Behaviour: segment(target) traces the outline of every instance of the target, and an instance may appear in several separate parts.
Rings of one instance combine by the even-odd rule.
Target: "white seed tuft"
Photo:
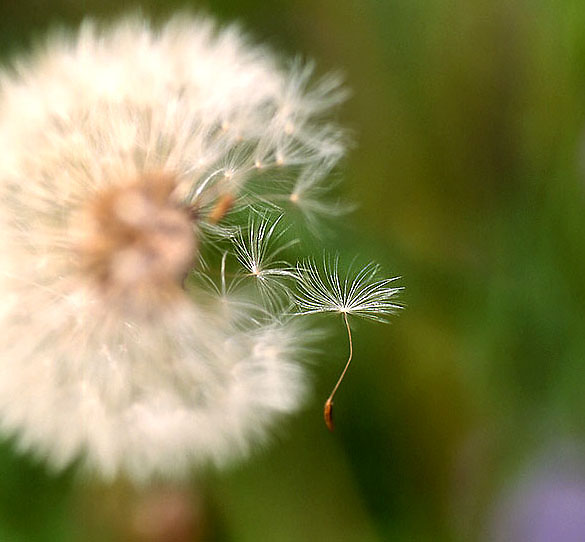
[[[319,268],[314,261],[310,260],[297,266],[298,279],[295,300],[301,312],[305,314],[323,313],[330,312],[356,316],[377,321],[385,321],[387,316],[402,308],[395,300],[402,288],[389,286],[399,278],[381,279],[377,278],[379,267],[375,264],[371,263],[360,269],[352,276],[351,270],[342,278],[339,273],[339,257],[324,261],[323,269]]]

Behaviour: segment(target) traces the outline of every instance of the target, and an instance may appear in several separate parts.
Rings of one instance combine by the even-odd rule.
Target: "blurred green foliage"
[[[405,311],[389,326],[355,323],[355,363],[337,399],[338,430],[330,435],[321,422],[321,403],[340,370],[346,347],[342,323],[330,320],[331,340],[315,366],[316,393],[303,415],[284,427],[275,444],[232,472],[210,474],[197,482],[205,497],[209,539],[233,541],[400,541],[481,540],[500,491],[527,459],[554,441],[585,436],[585,154],[585,8],[580,0],[299,0],[221,0],[195,4],[151,1],[131,4],[158,18],[184,7],[206,10],[226,20],[238,19],[255,37],[288,54],[300,53],[317,59],[320,69],[341,68],[354,95],[342,111],[342,121],[354,130],[356,145],[346,163],[344,192],[361,206],[325,243],[381,262],[388,273],[403,275]],[[87,486],[68,474],[56,478],[12,452],[8,443],[0,451],[0,540],[100,540],[96,507],[81,506]],[[0,49],[8,56],[25,49],[53,25],[75,26],[86,14],[108,18],[132,8],[109,0],[5,0],[0,7]]]

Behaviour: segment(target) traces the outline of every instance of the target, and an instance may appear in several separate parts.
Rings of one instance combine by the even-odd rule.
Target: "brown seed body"
[[[235,202],[235,198],[231,193],[226,193],[219,199],[216,205],[210,214],[208,218],[210,223],[215,224],[221,221],[224,216],[231,210]]]
[[[324,419],[327,427],[329,431],[333,432],[335,428],[333,418],[333,402],[330,397],[326,402],[324,406]]]

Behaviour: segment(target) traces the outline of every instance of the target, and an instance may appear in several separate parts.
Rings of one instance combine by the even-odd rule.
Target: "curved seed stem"
[[[324,419],[327,427],[330,431],[334,431],[333,412],[333,399],[348,369],[353,357],[353,346],[351,330],[346,312],[343,312],[343,316],[347,331],[349,347],[349,355],[345,366],[339,378],[330,395],[326,401],[324,407]]]

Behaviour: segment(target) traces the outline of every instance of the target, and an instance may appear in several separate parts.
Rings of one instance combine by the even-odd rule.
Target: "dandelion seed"
[[[282,215],[273,220],[251,215],[247,230],[239,229],[233,240],[235,253],[242,266],[252,275],[258,278],[265,278],[269,276],[293,276],[292,272],[288,270],[289,264],[285,261],[276,261],[276,256],[288,248],[296,244],[298,240],[293,240],[283,244],[278,244],[287,230],[275,231],[282,219]]]
[[[291,180],[286,179],[271,188],[275,191],[264,196],[264,199],[275,203],[285,209],[290,208],[298,210],[311,232],[317,236],[322,235],[324,228],[327,224],[326,220],[330,222],[354,210],[355,206],[350,203],[343,202],[333,194],[340,180],[330,175],[335,162],[330,163],[320,163],[311,168],[306,168],[297,176]],[[322,176],[324,171],[328,172],[328,183],[322,183]]]
[[[282,220],[282,215],[272,220],[252,215],[246,230],[240,229],[233,239],[234,252],[239,262],[250,277],[254,278],[261,293],[268,303],[274,306],[282,306],[282,294],[288,291],[286,285],[283,280],[296,278],[287,261],[276,259],[278,255],[298,242],[296,239],[286,242],[282,242],[286,229],[276,230]],[[284,296],[288,301],[288,295]]]
[[[348,315],[384,322],[386,317],[402,307],[393,300],[402,288],[389,285],[399,278],[377,279],[378,266],[372,263],[365,266],[351,279],[349,272],[342,281],[339,274],[339,258],[337,257],[332,261],[324,261],[323,271],[319,269],[313,261],[308,261],[305,265],[297,267],[298,279],[295,300],[300,312],[306,314],[324,313],[331,312],[341,314],[347,331],[349,351],[348,359],[340,376],[325,403],[323,412],[326,425],[330,431],[334,431],[333,413],[334,397],[350,366],[353,356],[353,340]]]

